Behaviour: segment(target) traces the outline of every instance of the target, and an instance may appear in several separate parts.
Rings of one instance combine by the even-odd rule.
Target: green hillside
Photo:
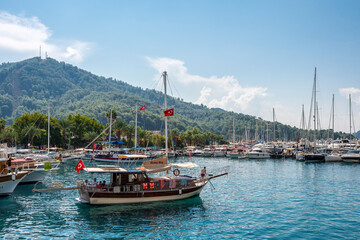
[[[127,123],[134,121],[135,111],[135,105],[141,106],[146,104],[146,110],[139,114],[138,121],[141,128],[149,130],[163,130],[163,114],[161,108],[163,101],[163,93],[156,91],[132,86],[124,82],[110,78],[100,77],[71,65],[49,58],[45,60],[36,57],[15,63],[3,63],[0,67],[0,118],[4,118],[9,124],[13,123],[15,118],[25,113],[39,112],[46,114],[47,105],[51,106],[51,115],[59,119],[65,118],[70,114],[80,114],[96,119],[105,125],[107,121],[105,114],[110,108],[115,109],[118,114],[118,119],[122,119]],[[202,131],[210,131],[228,138],[233,119],[235,120],[235,127],[237,139],[240,135],[245,138],[245,127],[248,132],[248,137],[254,139],[255,132],[259,139],[266,139],[268,129],[270,140],[273,139],[274,123],[261,120],[252,116],[216,109],[210,109],[202,105],[197,105],[169,97],[168,104],[175,107],[175,115],[169,119],[169,128],[176,128],[182,131],[196,127]],[[283,139],[292,140],[297,138],[300,132],[296,128],[276,123],[276,139]]]

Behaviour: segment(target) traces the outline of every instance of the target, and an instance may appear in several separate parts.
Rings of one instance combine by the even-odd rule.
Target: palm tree
[[[7,127],[4,127],[3,131],[0,131],[0,142],[2,141],[6,141],[8,143],[14,142],[16,139],[16,131],[12,128],[9,126],[5,126]]]
[[[87,141],[88,142],[89,142],[95,139],[98,135],[98,133],[91,131],[90,132],[86,132],[83,136],[83,140]]]
[[[66,141],[67,133],[67,132],[71,133],[70,132],[75,126],[74,122],[68,119],[61,119],[59,120],[58,121],[58,125],[59,125],[62,136],[62,145],[64,146]]]
[[[170,133],[174,143],[174,146],[177,146],[177,144],[179,137],[179,130],[177,128],[173,128],[175,129],[172,129]]]
[[[105,114],[105,116],[109,121],[111,116],[113,121],[117,119],[117,114],[115,110],[113,109],[109,109]]]
[[[2,118],[0,118],[0,133],[4,130],[6,125],[7,121]]]
[[[117,121],[114,125],[114,131],[116,136],[118,140],[122,140],[121,139],[122,134],[123,136],[124,130],[127,124],[122,120]]]
[[[34,126],[29,126],[25,127],[22,131],[22,135],[24,136],[28,136],[28,143],[31,145],[29,146],[33,146],[33,143],[34,137],[39,137],[41,136],[43,131],[41,129]]]
[[[147,148],[149,145],[149,144],[151,141],[153,134],[151,131],[145,131],[146,146]]]
[[[127,125],[124,130],[124,133],[127,139],[127,147],[133,147],[131,146],[132,142],[131,144],[132,140],[132,135],[133,135],[135,131],[135,127],[131,125]]]

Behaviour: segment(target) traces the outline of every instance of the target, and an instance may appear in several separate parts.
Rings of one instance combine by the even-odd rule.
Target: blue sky
[[[320,114],[321,128],[327,128],[329,124],[332,94],[335,94],[335,130],[349,131],[348,94],[352,93],[352,103],[356,131],[360,128],[360,1],[270,1],[134,1],[32,1],[18,0],[16,1],[0,1],[0,62],[9,62],[18,61],[38,55],[40,44],[50,57],[73,64],[95,74],[125,81],[132,85],[161,90],[156,83],[162,71],[168,71],[173,91],[171,95],[182,98],[186,101],[252,115],[268,120],[272,120],[272,109],[275,108],[276,117],[279,122],[299,127],[300,123],[302,104],[304,104],[307,122],[309,116],[314,70],[317,66],[318,80],[318,102]]]

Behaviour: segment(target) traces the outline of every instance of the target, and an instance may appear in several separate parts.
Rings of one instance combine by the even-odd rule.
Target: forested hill
[[[49,58],[45,60],[36,57],[15,63],[3,63],[0,67],[0,118],[4,118],[10,125],[20,114],[33,112],[46,113],[47,106],[51,106],[51,115],[57,118],[64,118],[71,114],[79,113],[97,119],[105,125],[107,121],[105,114],[110,108],[115,109],[119,118],[128,123],[135,120],[135,104],[139,106],[145,105],[147,109],[139,114],[139,126],[148,130],[163,130],[163,114],[161,109],[163,94],[157,91],[132,86],[124,82],[110,78],[100,77],[71,65]],[[272,137],[273,123],[266,122],[251,116],[226,111],[219,109],[210,109],[206,107],[185,102],[179,99],[169,98],[169,105],[175,106],[175,115],[169,119],[169,128],[177,128],[181,131],[197,126],[201,131],[211,131],[217,134],[221,134],[227,138],[234,118],[237,138],[241,132],[243,138],[245,127],[249,132],[248,137],[253,138],[256,132],[264,138],[268,126],[271,132],[270,136]],[[277,124],[276,131],[276,138],[294,139],[298,134],[298,130],[289,126]]]

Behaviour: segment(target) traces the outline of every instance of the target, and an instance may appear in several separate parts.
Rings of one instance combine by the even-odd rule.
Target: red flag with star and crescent
[[[77,164],[75,168],[75,170],[79,173],[80,170],[84,168],[85,168],[85,166],[83,162],[82,161],[81,159]]]
[[[165,110],[164,113],[166,117],[171,116],[175,115],[174,114],[174,109],[173,108],[171,109]]]
[[[141,107],[140,110],[140,111],[145,110],[145,105]]]

